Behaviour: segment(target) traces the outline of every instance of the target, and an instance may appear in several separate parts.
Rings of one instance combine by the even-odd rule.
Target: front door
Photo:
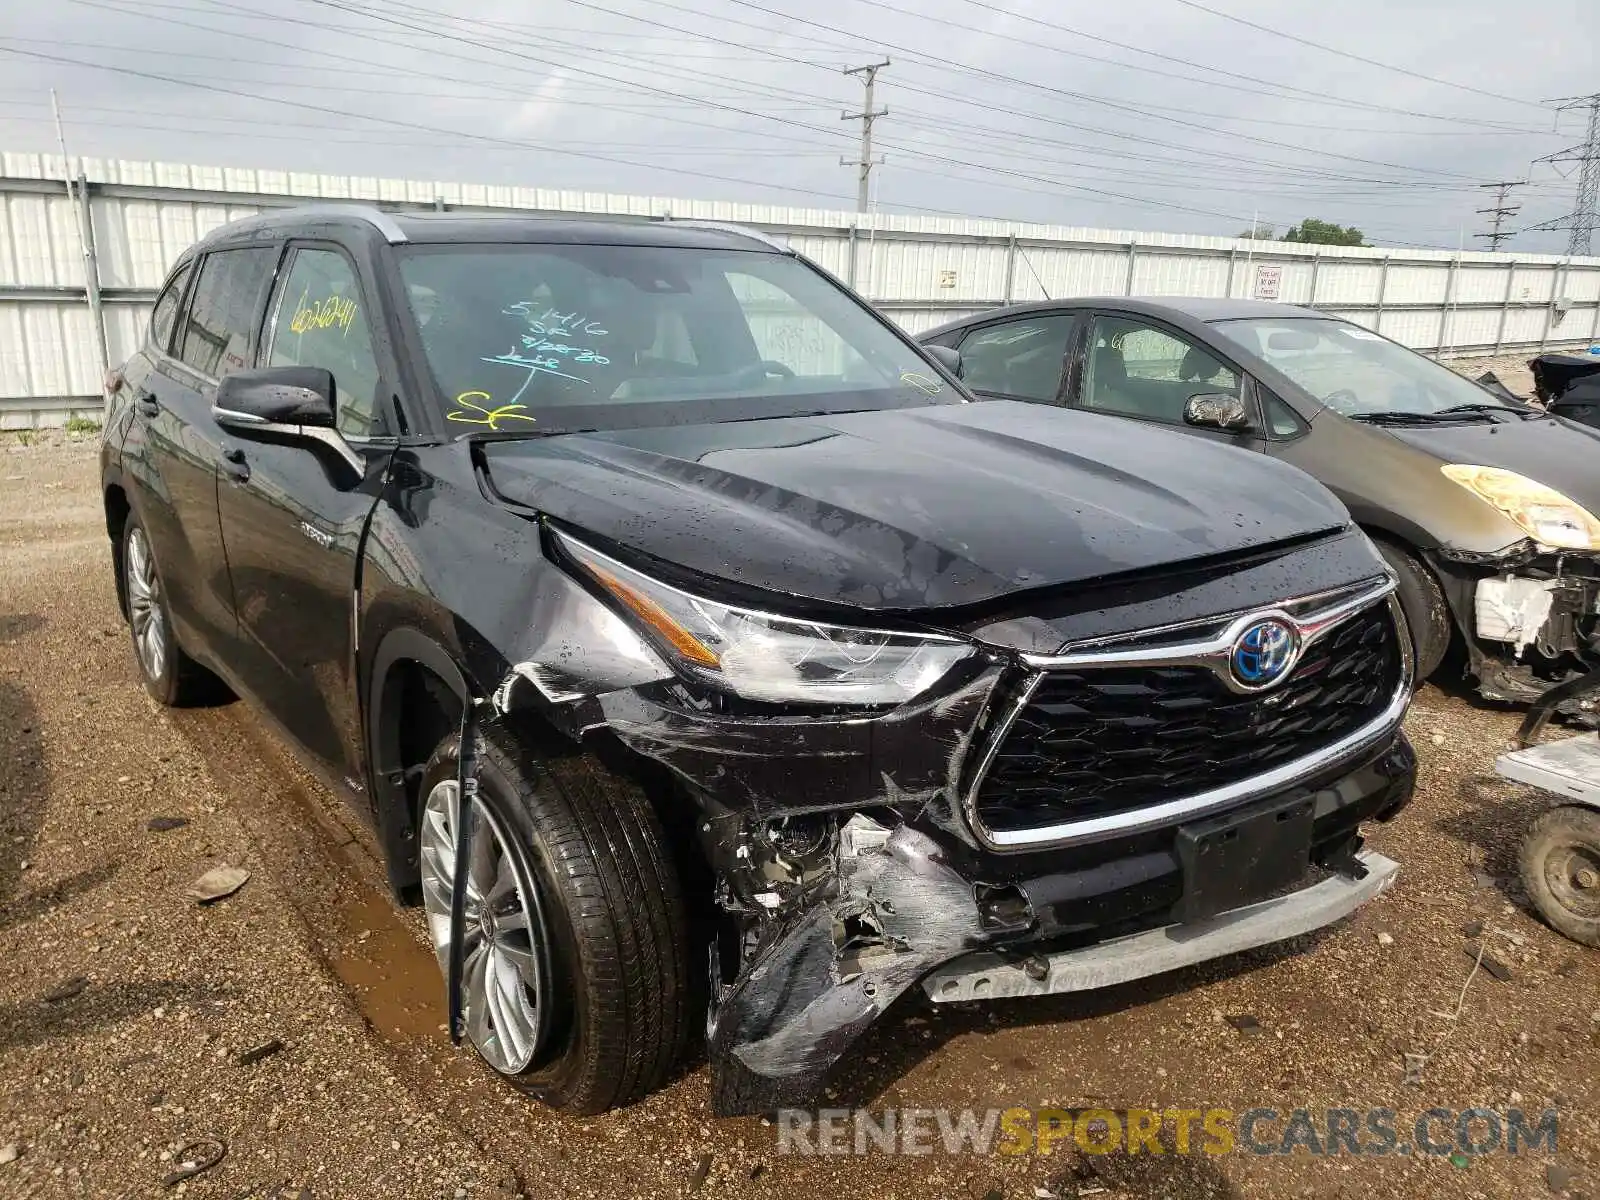
[[[358,787],[362,774],[359,702],[355,671],[355,599],[363,536],[393,450],[378,412],[382,388],[371,335],[373,314],[352,261],[337,246],[291,244],[267,312],[258,360],[262,366],[304,365],[324,367],[333,374],[337,391],[338,432],[321,439],[233,435],[225,451],[231,469],[218,491],[222,531],[238,618],[242,685],[334,777]]]
[[[1151,318],[1133,314],[1100,313],[1093,316],[1076,365],[1072,402],[1084,410],[1130,417],[1257,451],[1265,450],[1266,438],[1253,387],[1248,386],[1247,377],[1213,349]],[[1224,394],[1243,399],[1253,427],[1240,433],[1186,425],[1184,410],[1190,397],[1205,394]]]

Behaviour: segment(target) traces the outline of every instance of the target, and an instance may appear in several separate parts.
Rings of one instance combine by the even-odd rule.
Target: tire
[[[1407,549],[1385,539],[1372,537],[1375,547],[1397,575],[1399,599],[1410,629],[1413,644],[1416,681],[1420,684],[1436,671],[1449,649],[1452,632],[1451,615],[1441,587],[1430,569]]]
[[[533,936],[528,940],[543,987],[527,991],[528,971],[515,976],[536,1024],[528,1056],[509,1054],[497,1018],[523,1009],[501,990],[499,1003],[481,1006],[497,1029],[489,1036],[475,1024],[469,988],[467,1027],[482,1060],[512,1085],[560,1110],[587,1116],[627,1104],[662,1085],[685,1052],[693,1021],[686,912],[664,834],[644,791],[585,755],[539,761],[509,732],[487,732],[479,762],[479,817],[474,831],[474,861],[490,836],[500,839],[501,865],[512,869]],[[419,825],[424,904],[442,970],[447,962],[449,872],[440,873],[439,851],[454,846],[453,834],[438,824],[439,796],[456,792],[457,738],[452,734],[435,750],[423,774]],[[475,929],[479,947],[516,936],[503,931],[516,922],[502,915]],[[479,979],[504,979],[504,963],[490,958]]]
[[[136,660],[146,689],[158,703],[173,708],[204,702],[220,690],[217,678],[190,658],[178,644],[159,570],[150,548],[149,539],[137,517],[130,515],[124,526],[119,562]]]
[[[1600,948],[1600,811],[1572,806],[1561,806],[1544,813],[1533,825],[1520,848],[1523,883],[1540,914],[1555,930],[1583,945]]]

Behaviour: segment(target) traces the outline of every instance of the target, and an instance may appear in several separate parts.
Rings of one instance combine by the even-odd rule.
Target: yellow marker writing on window
[[[522,420],[533,424],[537,419],[520,411],[526,407],[520,404],[509,404],[490,409],[472,401],[477,398],[490,405],[493,401],[489,393],[481,391],[467,391],[458,395],[454,403],[460,407],[447,413],[447,419],[454,422],[485,426],[494,431],[499,431],[498,422],[504,420]]]
[[[319,300],[308,300],[309,287],[300,296],[290,323],[290,330],[297,334],[337,327],[347,335],[358,307],[353,300],[336,295],[330,295]]]

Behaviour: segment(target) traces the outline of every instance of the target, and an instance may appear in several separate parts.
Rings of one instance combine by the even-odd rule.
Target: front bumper
[[[1428,556],[1443,589],[1456,627],[1468,650],[1467,670],[1486,699],[1521,704],[1533,703],[1550,689],[1600,665],[1600,556],[1590,553],[1555,553],[1526,542],[1490,556],[1443,548]],[[1574,716],[1594,713],[1594,702],[1587,699],[1563,703],[1557,711]]]
[[[994,952],[982,952],[957,959],[925,977],[921,984],[929,999],[937,1003],[1044,995],[1093,990],[1152,976],[1299,936],[1339,921],[1388,888],[1398,876],[1398,863],[1375,853],[1363,852],[1356,859],[1365,873],[1360,879],[1337,874],[1285,896],[1264,900],[1195,923],[1175,924],[1073,950],[1037,956],[1021,963]]]
[[[721,988],[707,1033],[715,1109],[722,1115],[764,1112],[811,1102],[835,1064],[890,1005],[925,979],[965,987],[976,953],[994,980],[994,962],[1037,983],[1071,979],[1075,986],[1100,986],[1201,961],[1304,932],[1340,918],[1393,879],[1393,865],[1378,857],[1358,858],[1361,821],[1390,818],[1410,800],[1416,757],[1399,731],[1355,759],[1248,806],[1255,810],[1308,801],[1312,809],[1311,851],[1304,875],[1290,894],[1192,924],[1178,924],[1191,898],[1186,892],[1216,881],[1184,873],[1175,827],[1028,859],[1037,872],[999,886],[985,881],[1000,855],[960,855],[931,829],[908,823],[888,827],[857,815],[840,829],[835,885],[761,943],[734,984]],[[1138,937],[1151,934],[1188,949],[1156,955]],[[1116,961],[1097,983],[1083,963]]]

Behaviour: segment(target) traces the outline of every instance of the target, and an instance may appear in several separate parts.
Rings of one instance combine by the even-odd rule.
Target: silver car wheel
[[[165,619],[161,603],[160,584],[143,530],[136,527],[129,533],[126,549],[126,591],[130,620],[142,668],[150,680],[161,680],[165,673],[168,654]]]
[[[546,999],[546,945],[532,881],[509,851],[505,833],[480,801],[475,804],[476,821],[468,877],[464,926],[463,1003],[467,1032],[481,1056],[498,1071],[511,1075],[527,1070],[539,1049]],[[450,905],[455,863],[455,836],[460,820],[459,787],[455,780],[439,782],[427,796],[422,819],[420,871],[428,926],[442,971],[447,969],[450,941]]]

